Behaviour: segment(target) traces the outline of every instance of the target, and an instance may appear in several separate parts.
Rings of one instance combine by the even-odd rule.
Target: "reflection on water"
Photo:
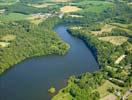
[[[58,56],[52,55],[44,57],[32,58],[34,59],[27,60],[21,63],[16,65],[8,71],[1,77],[0,78],[0,100],[49,100],[51,97],[51,95],[47,93],[50,86],[55,86],[57,90],[65,86],[65,81],[69,76],[74,75],[78,75],[84,72],[88,72],[86,71],[92,72],[98,70],[98,65],[96,61],[90,51],[83,42],[83,41],[72,36],[66,31],[66,27],[61,25],[57,27],[56,26],[55,30],[64,41],[70,44],[70,48],[71,47],[69,51],[66,55],[62,56]]]

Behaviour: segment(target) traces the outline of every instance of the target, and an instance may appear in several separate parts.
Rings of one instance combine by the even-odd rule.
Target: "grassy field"
[[[75,12],[81,10],[81,9],[75,6],[65,6],[61,8],[60,7],[60,12],[64,13]]]
[[[121,55],[115,62],[115,64],[119,64],[126,56],[127,55]]]
[[[42,3],[40,4],[28,4],[28,6],[30,6],[38,8],[43,8],[48,7],[54,5],[53,3]]]
[[[117,100],[117,97],[115,95],[111,94],[108,95],[100,99],[101,100]]]
[[[26,15],[19,13],[10,13],[8,14],[4,14],[0,15],[0,20],[1,22],[5,22],[6,20],[6,22],[13,21],[26,20],[30,21],[32,23],[37,25],[50,16],[50,15],[39,14],[38,12],[38,14],[34,14]]]
[[[9,35],[3,36],[0,40],[3,41],[11,41],[15,39],[17,37],[14,35],[7,34]]]
[[[29,16],[27,15],[26,15],[18,13],[10,13],[6,15],[5,14],[1,15],[0,16],[0,21],[8,21],[6,22],[10,21],[13,21],[24,20]]]
[[[114,27],[115,29],[115,26],[109,25],[107,24],[103,26],[100,31],[92,31],[91,33],[97,36],[98,35],[100,35],[105,32],[106,33],[107,33],[111,32]]]
[[[39,17],[39,15],[35,14],[37,15],[29,15],[31,16],[27,17],[27,21],[28,20],[32,23],[37,25],[43,21],[43,17]]]
[[[16,36],[15,35],[11,35],[10,34],[6,35],[0,38],[0,48],[4,48],[9,46],[10,45],[10,41],[15,40]]]
[[[127,4],[132,7],[132,2],[131,2],[129,3]]]
[[[84,8],[84,10],[82,11],[87,12],[94,12],[98,13],[101,12],[106,9],[110,7],[113,7],[115,5],[113,3],[101,1],[81,1],[83,2],[73,3],[72,4],[72,5],[77,6]]]
[[[51,0],[54,2],[68,2],[73,0]]]
[[[40,19],[30,19],[32,20],[29,19],[30,22],[36,25],[37,25],[42,22],[43,22],[44,19],[42,18]]]
[[[67,89],[73,85],[75,84],[71,83],[69,85],[61,90],[58,91],[60,92],[51,99],[54,100],[73,100],[74,99],[69,92],[65,93],[62,91],[65,89]]]
[[[65,94],[61,92],[60,91],[59,95],[55,96],[52,100],[72,100],[73,98],[69,93],[65,93]]]
[[[10,43],[6,42],[0,42],[0,48],[4,48],[8,46]]]
[[[37,25],[42,22],[53,15],[49,14],[46,14],[38,13],[37,14],[33,14],[28,16],[27,19],[29,21],[32,23]]]
[[[128,27],[132,27],[132,24],[127,24],[115,23],[110,23],[110,25],[115,26],[121,28],[129,29],[128,28]]]
[[[97,36],[102,34],[105,33],[111,33],[113,29],[116,29],[117,28],[125,31],[129,33],[131,33],[131,30],[132,24],[125,24],[117,23],[113,23],[105,24],[101,23],[102,27],[101,25],[101,30],[97,31],[91,31],[92,34]]]
[[[132,100],[132,94],[128,96],[128,100]]]
[[[99,37],[99,40],[105,41],[111,43],[112,43],[112,44],[117,46],[122,44],[128,40],[128,37],[122,36],[108,36],[104,37]]]
[[[16,3],[20,1],[18,0],[0,0],[0,5],[11,5]]]
[[[105,80],[107,81],[95,90],[98,91],[100,94],[101,98],[106,96],[110,94],[110,92],[108,92],[108,89],[112,87],[116,88],[114,89],[119,89],[121,88],[116,85],[107,80]]]

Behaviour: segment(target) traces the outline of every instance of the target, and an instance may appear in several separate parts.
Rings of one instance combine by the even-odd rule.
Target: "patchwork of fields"
[[[12,5],[19,2],[19,0],[0,0],[0,5]]]
[[[119,2],[117,3],[113,0],[111,1],[93,0],[43,0],[45,1],[39,0],[33,0],[31,2],[24,0],[0,0],[0,24],[2,28],[5,23],[8,27],[7,23],[18,22],[18,23],[29,22],[20,27],[22,28],[20,32],[25,32],[24,36],[18,32],[20,34],[15,35],[11,34],[2,35],[5,33],[0,33],[0,49],[2,49],[0,53],[1,58],[3,53],[5,58],[6,58],[3,51],[6,50],[8,51],[8,47],[12,46],[13,41],[18,41],[20,37],[21,42],[19,43],[23,45],[23,53],[24,55],[19,54],[22,60],[26,58],[22,56],[25,55],[25,51],[29,53],[27,57],[37,51],[36,55],[47,54],[52,54],[52,52],[63,53],[63,49],[68,50],[69,46],[57,37],[55,33],[52,33],[52,30],[50,30],[59,20],[64,22],[69,25],[69,31],[72,35],[84,40],[91,50],[97,53],[96,54],[98,62],[101,66],[102,70],[99,72],[103,73],[104,77],[97,73],[97,76],[93,74],[92,78],[96,76],[97,80],[96,82],[92,82],[94,81],[89,74],[85,76],[85,75],[78,78],[74,77],[70,79],[67,87],[59,91],[59,92],[52,100],[71,100],[77,97],[78,98],[82,97],[87,98],[88,94],[92,98],[97,97],[101,100],[110,100],[111,97],[114,100],[122,98],[128,90],[128,88],[132,88],[132,79],[131,75],[132,65],[131,67],[132,61],[132,27],[131,12],[130,14],[131,9],[128,7],[132,5],[131,1],[127,3]],[[8,69],[8,65],[0,64],[7,67],[0,69],[1,73]],[[43,35],[39,33],[43,33],[43,27],[37,28],[44,24],[46,28]],[[22,44],[24,37],[27,44]],[[128,100],[131,100],[132,95],[128,95]],[[31,29],[31,32],[27,38],[26,35]],[[37,48],[36,47],[41,48],[41,54]],[[13,44],[14,47],[21,45],[17,44]],[[33,46],[34,43],[38,44],[40,45]],[[102,80],[105,76],[105,80],[103,83]],[[87,97],[83,95],[88,93]],[[32,33],[31,26],[33,29],[33,35]],[[29,50],[25,48],[29,46]],[[64,48],[61,48],[61,46],[64,45]],[[101,77],[100,81],[97,79]],[[15,32],[18,28],[17,29],[12,31]],[[13,57],[9,57],[10,60]],[[4,59],[2,62],[6,62]],[[50,20],[53,18],[54,21]],[[2,29],[1,27],[1,31],[4,32]],[[37,41],[40,39],[42,41]],[[13,49],[10,51],[13,52]],[[31,50],[31,53],[28,52]],[[44,51],[42,50],[47,49]],[[106,79],[105,74],[107,77]]]

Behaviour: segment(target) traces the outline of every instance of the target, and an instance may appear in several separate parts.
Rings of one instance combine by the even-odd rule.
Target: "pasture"
[[[121,45],[128,40],[128,37],[122,36],[108,36],[104,37],[99,37],[99,40],[108,42],[114,44],[112,45],[117,45],[115,46]]]
[[[108,8],[112,8],[114,5],[114,4],[110,2],[98,1],[80,1],[82,2],[71,3],[71,5],[76,6],[77,6],[83,9],[83,12],[90,12],[99,13],[103,11]]]
[[[82,9],[75,6],[65,6],[61,8],[60,7],[60,12],[65,13],[75,12],[80,10]]]
[[[0,15],[0,21],[4,21],[9,22],[7,21],[12,21],[25,20],[28,16],[29,15],[25,15],[20,13],[8,13],[10,14],[6,14]]]
[[[58,3],[62,2],[61,3],[73,1],[71,0],[52,0],[52,2],[58,2],[56,3],[60,2]]]
[[[49,17],[53,16],[52,15],[48,13],[44,14],[38,13],[37,14],[33,14],[28,16],[27,19],[28,20],[32,23],[37,25],[42,22]]]
[[[18,0],[0,0],[0,5],[12,5],[20,1]]]
[[[28,6],[30,6],[38,8],[43,8],[48,7],[54,5],[53,3],[42,3],[40,4],[28,4]]]
[[[128,100],[132,100],[132,94],[128,96]]]
[[[101,100],[117,100],[117,97],[115,95],[111,94],[108,95],[100,99]]]
[[[110,94],[110,91],[109,93],[108,89],[113,87],[115,89],[120,89],[120,87],[114,84],[107,80],[106,80],[104,84],[103,84],[99,87],[96,89],[96,92],[97,90],[100,94],[101,99],[102,98]],[[95,91],[95,90],[94,90],[94,91]]]
[[[107,24],[103,26],[100,31],[92,31],[91,33],[95,35],[101,35],[103,33],[107,33],[111,32],[113,28],[117,28],[115,26],[109,25]]]

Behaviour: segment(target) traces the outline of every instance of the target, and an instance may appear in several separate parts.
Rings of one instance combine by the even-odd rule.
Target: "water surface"
[[[52,95],[47,92],[50,87],[51,86],[55,86],[57,90],[65,86],[66,80],[69,76],[74,75],[78,75],[82,73],[87,71],[92,72],[98,70],[98,65],[96,61],[91,52],[84,43],[83,41],[70,35],[66,30],[66,27],[62,25],[55,27],[55,30],[62,39],[69,44],[71,48],[67,54],[63,56],[59,56],[53,55],[43,57],[39,57],[27,60],[16,65],[12,68],[3,74],[0,78],[0,100],[50,100],[51,96]]]

